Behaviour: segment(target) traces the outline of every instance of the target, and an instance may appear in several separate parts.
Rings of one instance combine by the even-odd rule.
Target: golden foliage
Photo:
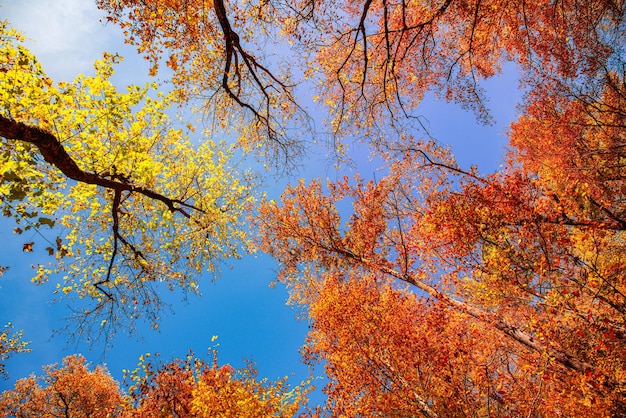
[[[56,257],[50,266],[39,266],[33,282],[44,282],[51,273],[63,273],[65,278],[56,288],[62,294],[92,301],[90,306],[76,314],[86,328],[94,326],[108,332],[118,329],[120,323],[144,316],[157,327],[160,307],[159,284],[197,293],[197,277],[204,269],[214,273],[222,259],[238,256],[238,248],[246,239],[240,220],[246,207],[253,202],[251,175],[239,172],[233,161],[234,147],[205,138],[198,145],[167,116],[174,97],[155,92],[157,85],[129,86],[122,93],[111,81],[118,56],[105,53],[103,59],[95,63],[95,76],[80,75],[71,83],[54,84],[45,75],[34,56],[20,44],[21,36],[4,22],[0,36],[0,105],[2,145],[0,165],[0,192],[4,205],[4,214],[12,217],[26,229],[53,225],[61,235],[54,240],[47,238],[48,252]]]

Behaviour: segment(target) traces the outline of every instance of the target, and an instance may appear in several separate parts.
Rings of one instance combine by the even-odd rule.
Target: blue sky
[[[202,297],[190,297],[186,304],[180,302],[181,294],[167,295],[175,313],[164,316],[159,333],[142,327],[140,340],[135,336],[117,335],[112,347],[103,358],[102,346],[89,347],[82,344],[66,346],[67,334],[52,335],[70,311],[64,304],[51,304],[53,284],[36,287],[28,281],[32,274],[31,266],[46,257],[38,252],[26,254],[21,251],[21,244],[28,236],[13,236],[11,220],[0,219],[0,265],[9,265],[10,269],[0,280],[0,323],[13,322],[17,329],[24,329],[26,340],[32,341],[33,353],[17,355],[6,363],[11,379],[0,382],[0,390],[12,387],[15,379],[41,372],[42,365],[58,362],[66,355],[80,352],[92,363],[105,362],[113,376],[119,380],[122,376],[121,370],[135,368],[139,355],[159,352],[164,360],[185,356],[191,348],[197,355],[204,355],[213,344],[212,337],[218,335],[220,361],[238,367],[243,365],[243,358],[251,359],[257,364],[260,376],[274,379],[289,375],[292,383],[297,384],[308,376],[308,368],[301,363],[299,351],[307,331],[307,323],[296,319],[298,310],[285,305],[288,294],[282,286],[268,287],[278,269],[272,260],[264,255],[247,256],[233,264],[233,269],[224,269],[220,278],[213,283],[208,278],[200,282]],[[79,73],[92,73],[92,64],[104,51],[121,53],[126,60],[117,70],[116,80],[121,84],[147,82],[147,63],[123,43],[121,32],[111,24],[102,25],[94,0],[0,0],[0,18],[6,18],[33,41],[27,45],[38,57],[49,77],[56,81],[73,79]],[[477,126],[474,116],[451,105],[427,99],[420,112],[429,122],[432,135],[441,143],[450,144],[461,165],[477,164],[483,174],[496,170],[503,154],[506,128],[515,115],[515,105],[519,98],[514,68],[507,68],[504,75],[486,83],[491,98],[490,107],[497,123],[490,127]],[[332,168],[332,162],[321,160],[305,168],[301,174],[307,177],[336,177],[339,173]],[[348,175],[359,170],[366,179],[376,170],[375,165],[367,161],[363,147],[357,147],[363,155],[355,155],[356,168],[341,170]],[[268,196],[276,198],[288,180],[268,178]]]

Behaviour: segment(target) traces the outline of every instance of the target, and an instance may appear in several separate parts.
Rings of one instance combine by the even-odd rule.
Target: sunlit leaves
[[[251,366],[238,370],[228,365],[217,365],[217,353],[213,352],[213,362],[209,364],[203,360],[192,355],[163,364],[149,358],[149,354],[141,358],[137,369],[127,374],[132,384],[129,395],[136,406],[136,413],[146,417],[174,416],[189,417],[247,417],[294,416],[306,400],[306,391],[303,385],[290,389],[285,379],[273,382],[257,378],[256,370]]]
[[[30,416],[53,417],[60,416],[83,417],[102,417],[121,416],[126,406],[118,385],[104,367],[98,366],[91,371],[82,356],[69,356],[64,359],[61,367],[54,365],[44,367],[44,376],[39,377],[31,376],[17,381],[14,389],[3,392],[0,398],[0,412],[6,416]]]
[[[225,143],[205,138],[192,139],[167,116],[174,98],[155,92],[156,85],[129,86],[121,93],[110,80],[120,56],[107,54],[95,64],[95,76],[78,76],[74,82],[54,84],[47,78],[32,55],[16,41],[20,38],[4,23],[0,56],[2,92],[0,107],[3,117],[2,180],[0,184],[5,215],[14,217],[24,228],[58,227],[62,236],[55,239],[44,233],[46,250],[57,258],[49,267],[39,267],[35,282],[45,281],[53,271],[65,275],[61,293],[92,300],[93,305],[75,311],[80,324],[79,334],[106,319],[99,328],[106,334],[117,329],[121,322],[144,316],[156,327],[161,305],[159,293],[164,287],[197,292],[197,275],[204,270],[215,272],[222,259],[237,256],[239,246],[246,238],[240,227],[241,212],[252,202],[250,175],[240,173],[232,162],[234,149]],[[24,243],[24,251],[31,251],[38,246],[31,241]]]
[[[286,51],[288,45],[275,42],[272,35],[277,29],[270,27],[274,17],[268,4],[252,2],[231,3],[223,0],[208,1],[198,0],[148,1],[140,2],[99,0],[99,7],[108,12],[108,19],[119,24],[124,31],[127,42],[136,45],[140,53],[152,63],[151,74],[156,75],[160,65],[166,64],[173,72],[171,78],[178,97],[196,103],[206,114],[210,127],[237,135],[239,143],[245,150],[274,157],[279,156],[289,162],[299,149],[298,139],[306,130],[306,115],[296,102],[289,67],[289,56],[267,56],[266,48],[271,44]]]
[[[23,336],[23,331],[13,332],[13,325],[9,322],[0,333],[0,376],[5,377],[7,376],[4,367],[4,363],[8,358],[14,354],[32,351],[28,347],[30,343],[22,340]]]

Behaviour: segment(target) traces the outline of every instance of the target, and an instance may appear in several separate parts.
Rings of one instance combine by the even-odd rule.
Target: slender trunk
[[[371,262],[347,250],[339,249],[332,249],[335,251],[371,268],[376,269],[397,279],[401,280],[414,286],[427,293],[432,297],[437,299],[461,312],[465,313],[474,318],[490,325],[527,347],[539,353],[546,353],[551,356],[558,362],[569,369],[584,373],[585,371],[593,370],[593,366],[559,349],[549,349],[533,338],[533,336],[518,327],[507,322],[496,314],[484,311],[465,302],[457,300],[408,274],[403,274],[398,271],[388,267],[372,266]]]

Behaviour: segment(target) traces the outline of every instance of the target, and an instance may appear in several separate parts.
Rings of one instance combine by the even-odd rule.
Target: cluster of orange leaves
[[[3,392],[0,396],[0,413],[4,416],[77,417],[161,417],[165,416],[188,417],[243,417],[294,416],[304,401],[306,392],[300,386],[289,391],[284,380],[273,382],[257,379],[255,370],[250,366],[242,370],[236,370],[228,365],[218,366],[216,357],[211,365],[190,355],[185,359],[159,365],[143,357],[137,369],[127,374],[133,384],[126,395],[104,367],[98,365],[92,371],[82,356],[70,356],[65,358],[61,367],[55,365],[44,367],[44,377],[33,376],[18,380],[14,389]]]

